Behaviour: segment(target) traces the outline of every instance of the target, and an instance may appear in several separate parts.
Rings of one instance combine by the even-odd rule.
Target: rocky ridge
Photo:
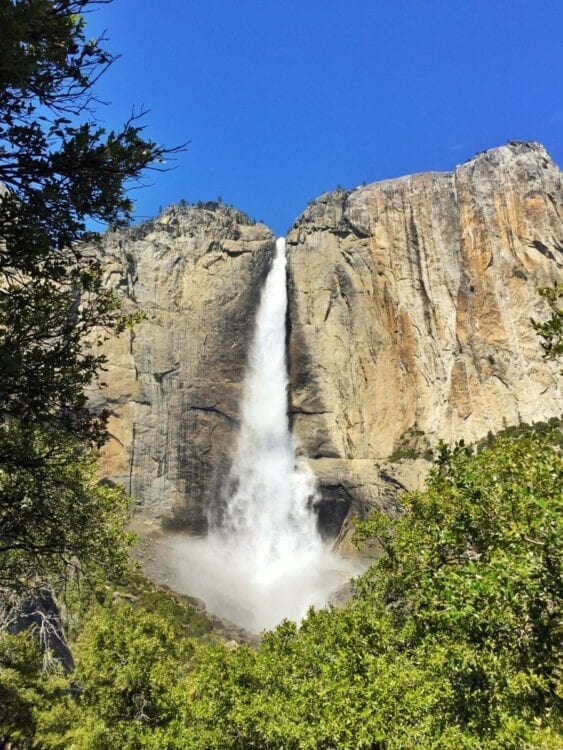
[[[290,371],[289,409],[300,452],[307,457],[321,487],[320,520],[326,535],[336,536],[352,514],[364,515],[374,504],[396,514],[400,489],[419,485],[428,465],[422,458],[439,438],[474,440],[513,424],[543,420],[560,414],[557,367],[544,361],[529,319],[542,317],[544,307],[535,290],[560,278],[563,261],[563,184],[561,172],[539,143],[511,143],[478,155],[451,173],[424,173],[326,194],[309,204],[288,235],[288,351]],[[221,203],[168,208],[155,220],[128,231],[108,233],[103,241],[108,283],[121,289],[128,309],[143,309],[148,319],[105,347],[109,361],[106,388],[91,394],[94,405],[109,408],[111,440],[104,452],[104,476],[127,487],[145,516],[198,532],[205,530],[206,506],[217,492],[234,446],[242,381],[259,293],[275,248],[271,231]]]

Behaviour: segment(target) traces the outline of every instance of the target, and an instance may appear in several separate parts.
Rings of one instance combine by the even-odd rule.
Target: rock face
[[[563,260],[563,176],[542,146],[534,143],[513,142],[480,154],[450,173],[425,173],[371,184],[349,192],[339,191],[321,196],[299,217],[287,239],[289,274],[289,311],[290,407],[295,435],[324,488],[326,524],[338,525],[351,507],[358,514],[375,503],[393,510],[397,471],[381,465],[394,453],[422,453],[440,438],[473,441],[509,425],[543,420],[560,414],[557,366],[545,362],[529,318],[542,319],[546,307],[535,290],[560,279]],[[402,469],[401,484],[416,484],[422,471],[416,464]]]
[[[111,411],[108,425],[111,437],[102,457],[102,472],[108,480],[124,485],[146,516],[201,532],[206,526],[206,505],[217,488],[228,460],[237,424],[241,387],[260,289],[270,266],[276,244],[270,230],[261,224],[253,224],[244,214],[221,204],[202,204],[190,207],[169,207],[156,219],[134,229],[106,234],[102,246],[108,284],[122,292],[126,310],[142,310],[147,319],[130,331],[104,344],[109,366],[103,377],[107,387],[91,392],[91,404]]]
[[[422,459],[396,462],[399,456],[421,456],[440,439],[473,441],[512,424],[540,421],[560,414],[558,366],[545,362],[529,318],[542,319],[546,307],[535,291],[560,279],[563,260],[563,176],[540,144],[512,143],[483,153],[449,173],[420,174],[320,196],[298,219],[287,239],[289,276],[288,347],[290,370],[290,415],[301,452],[308,457],[321,486],[320,525],[327,536],[345,538],[350,514],[364,515],[374,504],[396,514],[400,488],[420,485],[427,465]],[[145,516],[200,532],[206,528],[206,510],[226,473],[235,440],[243,376],[260,291],[275,249],[271,231],[224,205],[205,204],[194,207],[169,207],[156,219],[132,230],[107,234],[103,244],[109,284],[121,290],[128,310],[143,309],[147,320],[105,346],[108,358],[107,387],[92,393],[93,404],[110,409],[110,440],[103,457],[104,476],[127,487]]]

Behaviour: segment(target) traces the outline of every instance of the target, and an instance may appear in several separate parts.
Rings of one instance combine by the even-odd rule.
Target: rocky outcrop
[[[66,639],[62,623],[61,613],[53,591],[48,585],[32,588],[21,594],[15,594],[0,602],[0,621],[2,625],[2,629],[14,635],[27,630],[37,641],[43,655],[43,663],[45,668],[52,666],[56,662],[67,672],[71,672],[74,668],[74,659],[70,648]]]
[[[540,421],[560,414],[557,365],[545,362],[529,318],[542,318],[546,307],[535,291],[560,279],[563,260],[563,175],[540,144],[513,142],[477,155],[451,173],[426,173],[366,185],[350,192],[340,190],[317,198],[298,219],[288,237],[290,405],[294,431],[323,487],[329,524],[345,517],[350,507],[358,514],[375,503],[393,510],[397,469],[385,464],[391,455],[423,453],[440,438],[473,441],[508,425]],[[402,469],[401,483],[415,486],[423,471],[415,465]]]
[[[116,339],[109,340],[103,347],[109,361],[103,379],[107,385],[90,393],[93,407],[108,409],[110,439],[102,455],[102,474],[110,481],[124,485],[144,514],[165,523],[177,524],[201,532],[206,526],[206,508],[228,463],[238,417],[241,387],[260,289],[270,265],[275,245],[271,232],[264,225],[252,223],[245,215],[222,204],[170,207],[156,219],[129,230],[106,233],[102,249],[107,272],[107,285],[118,289],[123,297],[126,311],[142,311],[146,319]]]
[[[451,173],[420,174],[324,195],[309,205],[287,237],[289,277],[288,344],[290,371],[290,414],[301,453],[307,456],[321,486],[320,521],[325,535],[345,539],[351,515],[364,515],[375,504],[395,515],[401,488],[420,486],[427,466],[422,458],[439,438],[472,441],[510,425],[544,420],[560,414],[558,366],[544,360],[529,318],[542,319],[546,307],[535,290],[561,278],[563,239],[563,174],[540,144],[511,143],[480,154]],[[274,237],[264,225],[254,224],[237,210],[218,204],[167,208],[157,219],[130,230],[108,233],[102,242],[108,285],[120,289],[127,310],[142,310],[146,321],[104,345],[108,359],[107,386],[90,394],[93,405],[110,410],[110,441],[104,450],[102,470],[108,480],[124,484],[145,516],[200,532],[206,528],[206,510],[225,475],[235,441],[243,377],[259,294],[274,252]]]

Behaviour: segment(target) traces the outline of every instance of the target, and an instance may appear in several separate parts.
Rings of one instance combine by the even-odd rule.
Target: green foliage
[[[360,531],[367,538],[376,537],[388,552],[358,583],[357,598],[342,611],[311,613],[299,631],[288,623],[267,636],[260,652],[252,658],[245,652],[224,656],[224,665],[217,669],[223,688],[202,668],[207,708],[210,693],[219,692],[205,731],[222,718],[221,739],[209,747],[288,748],[348,747],[359,748],[461,748],[556,747],[558,644],[561,635],[557,619],[561,593],[561,455],[532,434],[517,440],[501,439],[475,457],[464,445],[451,450],[442,445],[427,491],[406,497],[408,512],[396,523],[380,515],[369,520]],[[203,679],[198,671],[191,680]]]
[[[116,592],[120,592],[132,602],[132,606],[145,612],[158,615],[171,626],[179,638],[193,637],[202,638],[212,633],[213,625],[197,601],[189,597],[185,597],[174,593],[165,587],[156,584],[140,572],[136,571],[131,573],[121,580],[116,588]]]
[[[210,667],[209,659],[191,674],[192,720],[203,740],[193,747],[274,748],[522,748],[555,748],[561,741],[557,731],[561,580],[561,455],[534,434],[514,440],[502,438],[476,456],[463,445],[450,450],[443,444],[426,492],[408,495],[406,514],[397,522],[378,515],[367,521],[359,532],[366,538],[376,537],[388,553],[358,582],[356,599],[343,610],[311,613],[299,631],[288,622],[266,637],[258,655],[244,650],[216,655]]]
[[[28,632],[17,635],[4,635],[0,640],[0,736],[8,734],[13,741],[22,741],[31,739],[35,727],[34,716],[37,705],[41,705],[41,665],[42,661],[38,643]]]
[[[84,14],[96,6],[96,0],[0,0],[0,563],[0,598],[6,592],[40,585],[49,575],[59,579],[77,560],[122,569],[128,539],[117,530],[124,517],[125,502],[122,493],[107,487],[96,487],[91,459],[84,445],[103,442],[105,416],[89,412],[84,388],[97,377],[104,360],[96,346],[110,330],[117,332],[134,321],[121,315],[115,293],[104,286],[102,270],[88,226],[92,220],[117,225],[128,220],[132,206],[125,189],[130,179],[138,179],[144,169],[163,160],[166,150],[143,138],[138,116],[133,116],[119,131],[107,132],[95,120],[93,84],[115,58],[102,47],[103,39],[86,39]]]
[[[415,425],[406,431],[401,437],[397,445],[388,460],[392,463],[405,459],[412,459],[423,458],[429,461],[432,460],[433,454],[428,439],[423,431],[419,430]]]
[[[34,273],[24,277],[17,269],[4,267],[4,277],[9,279],[0,294],[0,366],[2,374],[0,381],[0,420],[5,423],[14,418],[27,422],[55,422],[79,437],[100,442],[103,435],[103,419],[93,417],[87,410],[84,388],[92,379],[103,361],[86,343],[86,337],[98,325],[102,326],[99,333],[92,337],[92,344],[105,338],[103,327],[123,328],[125,320],[120,317],[116,297],[112,292],[102,289],[102,277],[100,265],[94,260],[88,261],[89,268],[61,256],[61,263],[66,265],[65,276],[55,273],[60,278],[49,278],[49,272],[42,274],[41,261],[37,262]],[[13,254],[6,262],[12,262]]]
[[[492,446],[499,437],[512,438],[522,437],[532,433],[543,439],[548,443],[553,446],[563,447],[563,419],[560,417],[553,417],[548,420],[541,422],[536,422],[532,424],[522,423],[505,428],[495,435],[489,431],[488,435],[482,440],[477,442],[475,447],[478,452],[487,446]]]
[[[42,712],[47,712],[70,693],[68,680],[54,661],[48,674],[44,670],[44,660],[37,640],[27,631],[14,635],[4,633],[0,634],[0,741],[8,736],[13,747],[19,749],[37,747],[35,739]],[[64,745],[53,745],[53,747],[64,747]]]
[[[44,671],[45,660],[37,641],[28,630],[17,635],[0,634],[0,735],[8,733],[11,741],[28,742],[25,746],[47,748],[166,747],[165,738],[174,738],[182,728],[180,717],[184,716],[185,694],[182,682],[192,663],[197,644],[189,638],[195,637],[208,641],[216,639],[212,624],[194,604],[153,583],[139,572],[129,572],[116,584],[110,586],[102,576],[91,575],[87,586],[82,576],[70,581],[61,600],[63,618],[77,664],[72,675],[65,675],[55,661],[50,661],[50,671]],[[170,748],[185,747],[171,739]]]
[[[0,569],[0,591],[35,587],[50,576],[60,577],[76,558],[112,568],[122,568],[128,539],[120,537],[119,524],[124,518],[125,500],[119,491],[95,485],[91,460],[84,445],[103,442],[105,416],[89,412],[84,388],[97,377],[104,360],[96,346],[110,330],[116,332],[134,321],[121,316],[115,292],[105,289],[101,267],[88,226],[92,220],[117,225],[128,220],[132,206],[125,189],[130,180],[138,179],[145,168],[164,159],[165,149],[144,139],[137,115],[132,117],[119,131],[107,132],[96,122],[94,83],[115,58],[102,47],[103,39],[86,39],[84,14],[96,6],[96,0],[0,0]]]
[[[92,115],[93,83],[113,59],[98,40],[86,40],[83,16],[96,0],[0,0],[0,263],[0,593],[8,598],[47,579],[61,592],[67,589],[69,632],[76,637],[73,682],[56,670],[47,675],[38,645],[28,633],[0,633],[0,745],[7,735],[22,747],[83,749],[319,749],[409,750],[413,747],[458,750],[553,749],[563,746],[560,729],[561,486],[562,452],[536,433],[495,439],[475,454],[464,445],[440,447],[425,491],[405,497],[406,513],[397,521],[374,515],[359,528],[359,538],[378,541],[386,554],[357,582],[356,596],[342,610],[311,611],[300,628],[287,621],[265,637],[259,650],[195,643],[184,636],[209,634],[202,613],[185,613],[178,598],[148,586],[142,578],[129,578],[134,593],[107,588],[99,580],[107,574],[125,576],[128,537],[120,531],[127,503],[121,491],[96,484],[92,457],[84,445],[103,439],[103,421],[87,412],[84,390],[103,362],[85,343],[102,329],[120,330],[125,324],[113,294],[104,289],[95,250],[76,243],[93,239],[86,228],[92,218],[116,226],[126,221],[132,208],[124,186],[166,153],[152,141],[145,141],[135,115],[119,132],[105,132]],[[561,355],[561,286],[541,291],[553,311],[549,321],[534,324],[548,358]],[[97,604],[83,591],[70,572],[79,568],[92,576]],[[417,450],[422,436],[414,432],[404,450]]]
[[[101,608],[91,616],[77,644],[78,665],[75,676],[80,686],[79,701],[74,700],[69,694],[47,711],[42,711],[38,719],[40,741],[44,747],[56,747],[63,728],[66,745],[81,750],[100,750],[110,747],[123,748],[158,747],[157,738],[162,736],[162,727],[170,727],[182,710],[182,695],[173,689],[187,664],[193,649],[189,641],[178,638],[173,628],[162,618],[157,615],[133,609],[126,603],[105,609]]]
[[[550,444],[563,447],[563,421],[561,417],[553,417],[544,422],[521,423],[504,428],[495,434],[490,431],[485,438],[474,444],[477,451],[481,450],[486,446],[492,446],[499,437],[507,437],[514,438],[533,433],[546,438]],[[405,459],[413,460],[421,458],[430,461],[434,458],[434,452],[430,447],[424,432],[412,427],[404,433],[394,451],[387,460],[392,463]]]
[[[9,636],[5,630],[18,620],[19,608],[32,591],[46,590],[62,595],[79,573],[92,577],[122,575],[126,568],[130,537],[122,531],[128,503],[122,491],[96,483],[93,456],[89,448],[105,439],[105,416],[89,412],[84,387],[97,378],[104,360],[97,345],[108,335],[136,321],[121,314],[115,293],[105,287],[91,222],[120,226],[129,219],[132,207],[125,188],[152,165],[161,163],[168,152],[142,135],[141,113],[135,114],[120,129],[107,133],[96,118],[94,83],[115,58],[102,47],[103,40],[86,38],[84,14],[96,7],[97,0],[0,0],[0,687],[7,712],[0,715],[0,737],[6,732],[25,744],[33,734],[37,714],[49,693],[55,706],[61,688],[52,687],[53,678],[41,674],[45,658],[32,669],[32,645],[24,634]]]
[[[88,451],[62,430],[53,428],[48,430],[12,422],[0,429],[0,526],[2,533],[0,540],[0,591],[20,592],[39,581],[49,580],[59,587],[69,574],[69,564],[79,569],[85,566],[103,568],[108,575],[121,575],[127,565],[129,547],[132,537],[122,531],[129,500],[121,489],[99,484],[96,480],[96,468]]]
[[[548,303],[551,313],[549,318],[544,322],[539,322],[532,319],[532,325],[540,337],[541,341],[541,345],[544,350],[544,357],[547,359],[557,359],[563,355],[563,308],[559,302],[563,297],[563,283],[555,283],[553,287],[547,287],[539,289],[539,293]]]
[[[95,0],[1,0],[0,5],[0,212],[0,366],[0,417],[39,421],[62,420],[75,435],[100,440],[102,423],[87,412],[83,386],[93,379],[104,360],[86,346],[86,335],[95,328],[119,329],[122,323],[114,294],[103,287],[100,263],[92,250],[78,249],[78,242],[95,238],[86,226],[93,220],[116,226],[128,220],[133,205],[124,191],[129,180],[138,178],[144,169],[163,160],[166,150],[143,137],[138,115],[133,117],[118,131],[106,132],[93,115],[94,83],[115,58],[100,46],[104,39],[90,40],[85,37],[84,13],[96,6]]]
[[[40,747],[99,748],[182,748],[187,750],[352,748],[367,750],[409,750],[414,747],[450,750],[499,750],[529,748],[552,750],[563,746],[560,730],[560,655],[562,454],[542,437],[531,433],[513,438],[503,436],[477,454],[462,444],[451,449],[441,443],[426,491],[408,494],[405,513],[398,521],[376,514],[360,527],[358,534],[366,540],[377,539],[386,552],[357,583],[355,596],[345,608],[311,611],[300,627],[287,621],[265,636],[259,649],[211,646],[182,639],[174,617],[119,604],[97,610],[78,640],[76,677],[81,689],[79,701],[66,693],[34,713]]]
[[[406,644],[418,647],[450,643],[458,648],[467,648],[470,668],[460,665],[458,712],[485,727],[492,703],[501,704],[514,681],[522,680],[521,709],[553,710],[556,700],[559,631],[557,617],[561,594],[561,455],[533,434],[514,441],[503,437],[474,457],[463,445],[451,450],[442,444],[437,465],[430,477],[427,491],[407,497],[407,515],[396,523],[388,554],[359,584],[364,596],[391,607],[393,625]],[[467,701],[468,684],[474,700]],[[518,701],[513,693],[510,698],[516,708]]]

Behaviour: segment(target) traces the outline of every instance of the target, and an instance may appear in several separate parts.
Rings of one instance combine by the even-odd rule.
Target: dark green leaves
[[[30,428],[15,423],[0,430],[0,553],[2,564],[0,571],[0,588],[19,592],[41,579],[48,579],[61,586],[69,572],[70,562],[77,571],[84,566],[103,568],[108,574],[117,575],[126,568],[130,538],[122,531],[128,500],[121,490],[97,484],[94,465],[88,452],[62,430]]]
[[[133,114],[120,130],[108,132],[98,123],[92,106],[97,103],[92,86],[114,58],[102,48],[103,39],[87,40],[83,15],[97,6],[96,0],[0,0],[0,362],[6,366],[0,385],[0,418],[36,419],[42,423],[65,416],[66,424],[79,438],[100,438],[100,420],[86,412],[82,386],[94,380],[104,359],[87,351],[86,341],[95,329],[118,330],[123,325],[114,295],[103,286],[101,274],[95,269],[94,250],[79,249],[79,243],[96,240],[89,229],[93,222],[115,226],[128,222],[133,206],[126,192],[131,180],[138,180],[146,168],[158,168],[168,151],[143,137],[142,113]],[[79,412],[80,419],[66,419],[69,412]]]

